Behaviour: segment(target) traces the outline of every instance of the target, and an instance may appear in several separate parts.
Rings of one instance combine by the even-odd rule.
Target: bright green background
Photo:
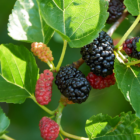
[[[108,88],[101,90],[92,90],[90,96],[86,102],[80,105],[79,104],[69,105],[64,109],[62,119],[62,125],[64,130],[76,135],[82,136],[86,136],[85,130],[84,126],[87,119],[88,119],[93,115],[95,115],[99,113],[108,114],[112,116],[118,115],[122,111],[126,112],[131,110],[133,111],[131,107],[127,101],[125,101],[124,97],[121,92],[117,88],[117,84]],[[47,114],[36,105],[31,99],[27,99],[25,103],[20,105],[8,104],[2,103],[0,104],[11,121],[10,127],[8,129],[9,133],[7,134],[17,140],[42,140],[39,129],[38,125],[41,118]],[[17,45],[22,44],[26,46],[26,47],[30,49],[30,44],[25,43],[12,40],[7,34],[7,27],[8,17],[11,12],[13,6],[16,0],[6,0],[4,1],[0,1],[0,44],[5,43],[13,43]],[[51,49],[55,58],[54,62],[56,65],[60,56],[62,48],[62,42],[58,35],[55,35],[48,45]],[[81,57],[80,53],[80,49],[72,49],[68,47],[63,65],[65,65],[77,60]],[[130,20],[126,19],[121,26],[113,36],[113,37],[117,38],[121,37],[132,23],[133,23],[134,19],[133,17],[129,16]],[[60,96],[60,93],[54,83],[53,88],[53,93],[52,102],[49,103],[48,108],[53,110],[57,107]],[[37,62],[41,73],[44,69],[48,68],[46,64],[37,59]],[[80,69],[81,69],[86,76],[90,69],[84,64]],[[131,37],[140,34],[137,29],[140,25],[138,25],[135,30]],[[105,31],[109,26],[107,24]]]

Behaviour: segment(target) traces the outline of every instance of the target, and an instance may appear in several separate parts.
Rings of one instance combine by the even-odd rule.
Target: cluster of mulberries
[[[134,38],[128,39],[124,42],[123,46],[123,50],[125,51],[127,55],[133,58],[140,59],[140,52],[138,52],[136,48],[137,48],[137,47],[136,43],[139,42],[140,37],[136,37]]]
[[[107,23],[113,23],[117,21],[122,15],[125,8],[124,3],[123,5],[123,0],[110,0],[109,5],[109,10],[108,8],[109,15],[109,19],[108,17]]]
[[[52,87],[54,76],[53,78],[53,73],[48,70],[44,70],[44,72],[40,74],[40,76],[38,80],[37,80],[35,92],[35,96],[38,103],[42,105],[46,105],[51,101],[52,93]]]
[[[46,44],[34,42],[34,43],[31,44],[31,50],[35,56],[36,56],[40,59],[42,59],[40,60],[46,63],[49,61],[53,61],[54,59],[52,55],[52,52],[49,47],[46,46]]]
[[[90,90],[91,90],[91,87],[89,83],[85,77],[82,73],[82,72],[78,70],[71,65],[68,65],[64,67],[61,67],[56,77],[56,81],[55,82],[58,87],[58,88],[63,95],[69,99],[67,100],[69,100],[75,103],[80,103],[84,102],[88,98]]]
[[[113,49],[114,48],[113,41],[109,35],[103,31],[102,31],[97,38],[93,40],[93,42],[87,45],[82,48],[81,49],[81,54],[84,61],[85,59],[85,63],[90,67],[91,74],[90,72],[87,78],[93,88],[97,89],[101,89],[109,86],[115,84],[114,76],[113,72],[114,66],[114,61],[115,57]],[[111,82],[112,75],[113,77],[112,81]]]
[[[115,84],[115,79],[113,71],[114,67],[114,62],[115,56],[113,51],[114,45],[113,46],[113,41],[109,35],[107,35],[103,30],[100,34],[99,32],[99,37],[93,40],[93,42],[81,48],[81,53],[82,57],[85,62],[90,68],[90,72],[86,78],[83,73],[71,65],[68,65],[64,67],[61,67],[56,76],[55,84],[56,84],[58,88],[65,98],[64,97],[65,102],[74,103],[79,103],[79,104],[83,102],[88,98],[90,90],[91,90],[91,86],[96,89],[102,89],[106,87],[108,87]],[[52,91],[52,86],[54,77],[52,72],[48,70],[44,70],[44,71],[40,76],[36,83],[35,96],[38,103],[42,105],[46,105],[51,101]],[[44,117],[40,120],[39,125],[40,130],[41,134],[41,137],[45,140],[54,140],[58,137],[59,131],[59,125],[54,121],[47,117]],[[36,42],[31,44],[31,50],[38,58],[47,63],[49,61],[53,61],[54,59],[52,55],[52,52],[49,47],[42,43],[38,43]],[[123,0],[111,0],[109,4],[109,7],[108,11],[110,15],[107,21],[107,23],[112,23],[116,21],[122,14],[124,9]],[[123,48],[129,56],[136,58],[140,58],[140,54],[136,50],[136,45],[135,45],[139,38],[135,38],[126,41]],[[65,138],[65,140],[70,140],[67,138]]]

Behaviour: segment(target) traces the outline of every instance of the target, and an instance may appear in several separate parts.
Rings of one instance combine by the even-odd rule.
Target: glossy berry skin
[[[45,140],[54,140],[58,137],[59,131],[59,125],[54,121],[47,117],[43,117],[40,121],[39,124],[39,128],[41,133],[41,137]]]
[[[77,69],[70,65],[68,65],[64,67],[61,67],[57,75],[56,76],[56,81],[55,82],[58,87],[58,88],[62,94],[63,92],[63,91],[66,87],[65,83],[67,79],[68,80],[72,78],[77,78],[82,76],[83,78],[84,76],[81,71],[77,70]]]
[[[78,70],[72,66],[70,65],[66,65],[68,66],[62,67],[61,68],[57,75],[56,76],[56,80],[55,82],[58,87],[58,88],[63,95],[67,98],[74,103],[79,103],[79,104],[85,101],[88,97],[89,93],[91,89],[91,87],[89,83],[85,77],[82,73],[82,72]]]
[[[110,75],[109,75],[106,77],[105,78],[100,76],[97,76],[91,72],[90,72],[87,77],[87,79],[92,87],[95,89],[102,89],[107,87],[111,87],[110,86],[115,84],[116,80],[115,81],[114,73]]]
[[[87,97],[88,98],[90,90],[91,90],[91,87],[89,83],[85,77],[80,77],[76,78],[72,78],[66,81],[66,84],[65,84],[67,88],[64,90],[62,94],[66,97],[69,99],[67,100],[73,101],[75,103],[79,103],[79,104],[85,101],[86,101]]]
[[[125,8],[124,3],[123,5],[123,0],[110,0],[109,5],[109,10],[108,8],[109,15],[109,19],[108,17],[107,23],[111,24],[112,23],[116,22],[122,15]]]
[[[126,53],[127,55],[133,58],[140,59],[140,52],[139,52],[135,49],[137,48],[136,43],[139,42],[140,37],[134,37],[136,38],[127,39],[123,45],[123,49]]]
[[[67,138],[66,138],[63,140],[71,140]]]
[[[53,73],[48,70],[43,70],[45,71],[41,74],[40,75],[39,79],[37,80],[35,92],[35,96],[38,103],[42,105],[46,105],[51,101],[52,93],[52,87],[54,76],[53,78]]]
[[[93,42],[87,45],[82,48],[81,49],[81,54],[83,59],[88,66],[90,66],[90,71],[99,76],[105,77],[113,73],[114,63],[115,56],[113,51],[114,45],[113,46],[113,41],[109,35],[107,35],[103,30],[99,35],[99,37],[93,40]]]

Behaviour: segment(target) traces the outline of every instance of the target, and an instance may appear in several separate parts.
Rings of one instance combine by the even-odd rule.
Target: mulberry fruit
[[[48,70],[44,70],[44,73],[40,74],[40,76],[38,80],[37,81],[35,92],[35,96],[38,103],[42,105],[46,105],[51,101],[52,93],[52,87],[54,76],[53,78],[53,73]]]
[[[82,48],[81,49],[81,54],[84,61],[85,59],[85,63],[90,66],[90,71],[99,76],[105,77],[112,74],[113,73],[114,63],[115,56],[113,51],[114,45],[113,46],[113,41],[109,35],[107,35],[103,30],[100,34],[99,32],[99,37],[95,39],[94,40],[93,42],[87,45]]]
[[[110,75],[109,75],[106,77],[105,78],[100,76],[97,76],[91,72],[90,72],[87,77],[87,79],[90,83],[91,86],[95,89],[102,89],[107,87],[111,87],[110,86],[115,84],[116,80],[115,81],[114,73]]]
[[[81,103],[85,101],[88,97],[91,87],[89,83],[85,77],[82,73],[82,72],[73,67],[74,66],[69,65],[68,66],[62,67],[58,73],[56,77],[56,81],[55,82],[58,87],[58,88],[63,95],[69,99],[67,100],[69,100],[75,103]]]
[[[41,134],[41,137],[45,140],[54,140],[58,137],[59,131],[59,125],[54,121],[47,117],[43,117],[40,121],[39,126]]]
[[[45,44],[41,43],[39,43],[35,42],[31,44],[31,50],[34,54],[36,56],[40,59],[42,59],[40,60],[46,63],[49,61],[53,61],[54,59],[52,55],[52,52],[49,47],[48,48]]]
[[[111,0],[109,3],[109,7],[108,11],[109,13],[109,17],[107,21],[107,23],[110,23],[108,24],[116,22],[122,15],[125,8],[124,3],[123,5],[123,0]]]
[[[137,48],[136,43],[139,42],[140,37],[134,37],[136,38],[127,39],[123,45],[123,49],[126,53],[127,55],[133,58],[140,59],[140,52],[139,52],[135,49]]]

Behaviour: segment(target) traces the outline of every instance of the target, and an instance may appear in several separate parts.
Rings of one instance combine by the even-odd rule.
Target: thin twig
[[[113,36],[112,35],[114,32],[122,22],[128,15],[129,14],[128,11],[125,11],[122,16],[118,19],[108,31],[107,33],[109,36]]]
[[[52,111],[50,110],[46,107],[42,105],[41,105],[37,102],[35,97],[33,96],[35,95],[30,96],[30,98],[41,108],[49,114],[52,115],[56,114],[55,113],[55,111]]]
[[[4,134],[0,137],[1,140],[1,138],[7,140],[14,140],[14,139]]]
[[[60,133],[65,136],[73,139],[80,140],[89,140],[89,138],[81,137],[68,133],[64,131],[63,130],[61,126],[60,131]]]
[[[77,70],[84,62],[85,61],[81,58],[77,61],[72,63],[73,67],[75,67]]]
[[[56,70],[57,71],[59,71],[60,68],[64,58],[67,46],[67,42],[68,41],[64,40],[64,43],[62,51],[61,56],[57,65]]]

